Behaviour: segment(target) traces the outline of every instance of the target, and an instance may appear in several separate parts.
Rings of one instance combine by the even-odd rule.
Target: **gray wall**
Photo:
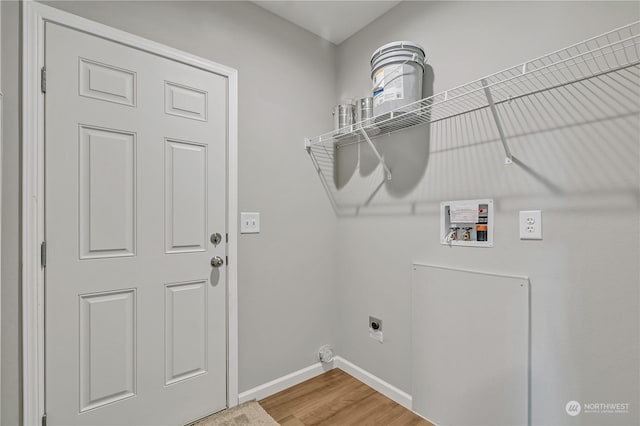
[[[504,166],[500,143],[431,154],[425,176],[416,186],[416,190],[406,197],[387,197],[391,205],[419,200],[423,214],[385,214],[339,218],[338,278],[337,353],[405,391],[411,392],[410,323],[410,293],[411,265],[413,261],[493,272],[530,276],[532,313],[532,424],[638,424],[638,297],[640,242],[638,195],[640,154],[636,127],[634,139],[621,140],[612,131],[592,140],[572,141],[539,137],[513,145],[514,153],[561,189],[555,194],[516,165]],[[638,3],[542,2],[529,3],[449,2],[404,2],[338,46],[339,97],[360,96],[370,90],[369,57],[376,47],[393,40],[413,40],[425,46],[434,77],[434,89],[437,93],[639,19]],[[496,200],[495,248],[487,249],[442,246],[439,242],[439,201],[487,197]],[[585,402],[630,402],[632,415],[581,415],[574,418],[565,415],[565,403],[573,399]],[[518,210],[543,209],[544,241],[519,241]],[[381,345],[368,337],[366,322],[369,314],[383,319],[385,342]],[[414,167],[412,157],[395,168],[399,175]]]
[[[2,229],[1,302],[2,325],[1,334],[1,373],[2,381],[1,385],[2,417],[0,421],[2,425],[16,425],[19,420],[19,322],[19,248],[18,244],[19,180],[18,105],[18,2],[4,1],[0,3],[2,11],[2,79],[1,83],[4,96],[2,179]]]
[[[173,46],[238,69],[240,86],[240,210],[262,211],[262,234],[239,237],[240,387],[242,391],[313,363],[318,345],[334,341],[340,355],[410,393],[410,264],[415,261],[531,276],[532,290],[532,407],[534,424],[565,424],[638,423],[638,286],[639,266],[638,147],[634,145],[624,153],[608,140],[583,152],[543,141],[541,147],[521,144],[513,150],[539,167],[544,178],[562,183],[563,194],[551,194],[538,180],[526,178],[518,167],[505,168],[495,146],[475,153],[487,162],[460,175],[447,170],[437,181],[431,173],[447,162],[477,163],[462,151],[430,157],[422,189],[426,214],[343,217],[336,220],[302,145],[303,137],[326,131],[331,125],[328,112],[336,99],[369,93],[368,56],[378,45],[397,39],[415,40],[425,45],[434,75],[434,91],[441,91],[639,18],[637,3],[432,3],[404,2],[337,48],[249,3],[159,2],[55,2],[55,7]],[[6,104],[4,133],[2,239],[2,426],[18,422],[18,163],[18,18],[16,3],[2,1],[2,83]],[[438,214],[429,212],[442,199],[493,197],[497,202],[495,249],[445,248],[438,243]],[[565,416],[564,405],[570,399],[599,402],[631,402],[633,417]],[[543,208],[544,242],[519,242],[517,232],[517,210]],[[367,337],[366,320],[369,313],[384,319],[385,344],[378,344]],[[599,172],[587,179],[583,164],[594,165]],[[407,198],[391,197],[400,205]]]
[[[241,211],[261,211],[261,234],[239,236],[239,259],[230,259],[239,266],[239,388],[243,391],[316,362],[316,352],[321,344],[332,343],[331,329],[324,324],[333,304],[335,270],[332,266],[335,250],[335,218],[303,148],[304,137],[320,132],[331,125],[330,112],[334,97],[333,91],[335,46],[248,2],[54,2],[54,6],[85,17],[198,55],[237,69],[239,73],[239,207]],[[18,273],[18,223],[17,54],[17,4],[3,2],[3,76],[7,105],[4,168],[2,262],[2,308],[3,426],[17,424]]]

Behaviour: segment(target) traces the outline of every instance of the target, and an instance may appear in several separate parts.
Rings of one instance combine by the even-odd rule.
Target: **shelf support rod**
[[[307,151],[316,170],[318,174],[324,189],[336,214],[338,213],[338,209],[336,201],[333,196],[331,190],[323,172],[309,144]],[[309,140],[310,139],[305,139],[305,141]]]
[[[484,88],[485,94],[495,122],[505,153],[505,164],[513,164],[513,157],[503,130],[501,121],[497,110],[489,87],[486,79],[482,79],[481,81]]]
[[[365,128],[359,128],[360,132],[368,144],[383,167],[385,171],[387,177],[387,181],[392,179],[391,171],[386,164],[383,158],[380,154],[364,129]]]

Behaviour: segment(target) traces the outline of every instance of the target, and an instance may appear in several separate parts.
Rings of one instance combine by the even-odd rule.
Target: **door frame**
[[[0,86],[0,213],[2,210],[2,165],[4,145],[3,142],[4,116],[3,103],[4,103],[2,90]],[[0,330],[1,328],[1,296],[0,294]],[[0,399],[0,418],[1,420],[2,407],[2,403]],[[1,241],[2,231],[1,220],[0,223],[0,239]],[[1,363],[2,356],[0,352],[0,365]],[[0,384],[1,382],[1,371],[0,373]],[[0,260],[1,258],[1,249],[0,251]],[[1,271],[1,265],[0,267],[0,273]]]
[[[227,231],[230,236],[227,247],[227,254],[231,261],[227,266],[227,407],[238,405],[238,319],[237,296],[238,164],[238,74],[236,70],[162,44],[29,0],[23,0],[22,5],[22,127],[22,213],[21,245],[22,321],[22,372],[23,422],[24,426],[39,425],[45,412],[44,363],[44,274],[40,262],[40,247],[44,235],[44,95],[41,91],[41,69],[44,64],[44,27],[46,22],[55,23],[226,77],[228,82],[227,195]]]

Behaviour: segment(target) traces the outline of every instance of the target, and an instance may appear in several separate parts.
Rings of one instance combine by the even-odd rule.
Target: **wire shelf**
[[[640,21],[628,25],[477,80],[418,101],[401,109],[405,112],[394,111],[337,131],[333,131],[305,140],[305,144],[334,208],[338,211],[345,206],[357,208],[370,203],[387,180],[392,179],[393,171],[385,161],[385,156],[380,154],[378,140],[389,141],[386,137],[411,128],[429,124],[431,152],[454,149],[479,143],[500,142],[507,164],[517,161],[511,152],[510,145],[513,141],[543,132],[558,131],[631,117],[623,128],[632,137],[637,137],[638,115],[640,111]],[[351,189],[336,182],[336,165],[340,151],[351,145],[361,145],[364,141],[379,163],[378,172],[369,174],[364,180]]]

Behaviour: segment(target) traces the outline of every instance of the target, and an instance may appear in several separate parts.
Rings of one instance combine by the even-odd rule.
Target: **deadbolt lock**
[[[215,245],[213,246],[216,246],[221,243],[222,239],[222,237],[220,233],[212,233],[210,239],[211,243]]]

